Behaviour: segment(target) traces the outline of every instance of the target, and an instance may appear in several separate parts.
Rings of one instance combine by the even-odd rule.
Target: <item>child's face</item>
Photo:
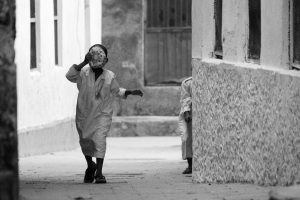
[[[92,56],[92,58],[90,62],[89,63],[90,67],[95,68],[103,68],[105,65],[107,61],[106,55],[102,48],[98,46],[96,46],[92,48],[89,52]]]

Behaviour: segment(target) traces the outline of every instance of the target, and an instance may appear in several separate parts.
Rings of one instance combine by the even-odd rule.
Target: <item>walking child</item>
[[[180,100],[181,108],[179,116],[179,130],[181,134],[182,142],[182,158],[188,162],[188,166],[183,172],[183,174],[191,174],[192,172],[192,159],[193,155],[192,144],[192,88],[191,90],[192,82],[192,77],[189,77],[182,82],[181,87],[181,98]]]
[[[84,181],[86,183],[92,183],[95,179],[95,183],[106,183],[106,179],[104,175],[103,177],[102,170],[106,150],[106,138],[111,126],[113,110],[112,108],[113,98],[118,97],[126,99],[128,95],[136,95],[143,96],[142,90],[127,90],[120,87],[113,72],[104,68],[104,67],[108,61],[107,54],[107,50],[102,44],[95,44],[88,51],[83,62],[77,65],[76,64],[72,65],[66,75],[66,78],[70,81],[77,84],[79,92],[77,100],[76,113],[76,126],[79,136],[79,142],[87,163],[87,168],[85,172]],[[91,159],[96,156],[96,163]]]

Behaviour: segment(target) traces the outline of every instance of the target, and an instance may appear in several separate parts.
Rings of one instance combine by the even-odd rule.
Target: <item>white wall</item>
[[[262,32],[261,38],[262,42],[261,53],[261,64],[268,66],[276,66],[285,69],[289,69],[289,58],[288,53],[289,43],[288,39],[289,29],[289,2],[285,0],[261,0],[261,9],[266,12],[261,12],[262,25],[261,34]]]
[[[261,0],[261,51],[260,64],[256,64],[250,63],[249,66],[271,69],[277,68],[278,69],[289,70],[289,57],[288,53],[289,43],[288,39],[289,29],[289,20],[288,22],[289,14],[288,1],[284,0]],[[222,28],[223,50],[223,60],[220,62],[247,63],[248,47],[248,26],[249,22],[248,11],[248,0],[223,0],[223,15]],[[207,59],[213,58],[214,45],[215,41],[215,36],[214,5],[214,0],[194,0],[193,3],[192,15],[193,27],[192,42],[193,46],[192,51],[192,58]]]
[[[63,120],[74,118],[77,94],[77,90],[76,85],[67,81],[65,74],[70,66],[74,63],[79,63],[84,57],[86,49],[90,44],[86,45],[85,12],[84,0],[62,0],[60,7],[62,14],[62,34],[61,38],[62,66],[55,66],[54,61],[54,41],[53,8],[53,0],[39,0],[39,5],[36,9],[39,16],[40,44],[40,55],[38,61],[38,69],[30,70],[30,8],[29,0],[16,0],[16,26],[17,34],[15,42],[17,73],[18,107],[18,128],[19,132],[25,130],[41,127]],[[92,0],[88,0],[90,7],[90,28],[90,39],[91,43],[101,43],[101,1]]]

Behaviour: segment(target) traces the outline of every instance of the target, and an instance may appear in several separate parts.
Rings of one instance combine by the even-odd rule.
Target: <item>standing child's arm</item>
[[[191,94],[191,90],[190,86],[191,82],[189,81],[185,81],[187,82],[183,82],[181,86],[181,95],[180,102],[181,106],[180,115],[184,118],[186,122],[190,122],[192,119],[191,107],[192,101]]]

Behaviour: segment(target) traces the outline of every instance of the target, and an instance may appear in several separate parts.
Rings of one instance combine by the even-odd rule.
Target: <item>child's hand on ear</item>
[[[92,55],[89,53],[88,52],[85,56],[84,63],[87,64],[92,60]]]

